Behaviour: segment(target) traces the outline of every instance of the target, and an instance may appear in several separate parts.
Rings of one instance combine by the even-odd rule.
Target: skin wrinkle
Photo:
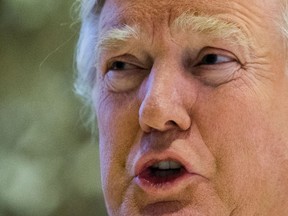
[[[102,11],[102,7],[106,1],[104,0],[83,0],[81,3],[81,15],[83,22],[91,22],[90,18],[92,14],[96,16],[92,19],[98,19],[97,16],[99,16],[100,12]],[[76,92],[86,100],[85,102],[87,106],[91,106],[90,93],[89,87],[84,87],[89,85],[91,84],[87,85],[88,84],[90,79],[86,78],[85,76],[89,77],[90,75],[85,72],[86,69],[85,69],[80,66],[78,66],[78,80],[79,81],[75,82],[75,86]],[[287,47],[288,30],[288,7],[287,0],[283,0],[285,1],[281,1],[282,7],[281,13],[280,20],[275,21],[282,34],[285,39],[283,42],[284,46]],[[81,62],[85,62],[85,57],[83,54],[83,57],[79,56],[77,58],[77,65],[81,64]],[[80,50],[85,48],[84,43],[85,39],[83,39],[79,41],[78,45]],[[231,6],[231,1],[227,0],[225,3],[217,5],[221,7],[226,6],[230,4]],[[204,3],[202,4],[208,4],[211,2],[207,1],[203,1]],[[218,4],[218,2],[216,2],[212,4]],[[99,8],[95,11],[94,8]],[[288,69],[286,69],[287,73],[288,75]],[[78,54],[81,53],[78,50]],[[287,51],[285,54],[286,54],[287,57]],[[79,3],[80,5],[80,1],[78,1]]]
[[[97,17],[101,11],[103,3],[104,5],[105,0],[85,0],[82,4],[81,11],[83,22],[91,22],[88,17],[90,17],[90,14],[95,14]],[[78,80],[75,84],[76,91],[80,95],[84,97],[88,106],[92,105],[90,104],[91,100],[88,98],[90,97],[89,88],[85,87],[86,83],[88,83],[90,79],[85,77],[85,76],[89,77],[90,75],[84,72],[85,69],[81,67],[78,67],[79,73]],[[280,21],[275,21],[283,34],[283,37],[287,38],[288,36],[285,32],[287,32],[288,27],[288,21],[287,10],[288,12],[287,5],[287,1],[282,1],[282,11],[281,15],[282,19],[280,17]],[[233,9],[231,1],[225,1],[227,2],[221,4],[217,2],[213,3],[214,4],[219,4],[218,7],[223,7],[229,5]],[[80,64],[82,61],[85,62],[85,58],[83,54],[83,57],[79,56],[78,57],[77,64]],[[79,49],[83,43],[80,43],[85,40],[81,40],[83,41],[79,41]],[[203,4],[209,4],[209,1],[203,1]],[[286,46],[287,44],[285,39],[283,42]],[[99,8],[99,10],[93,10],[93,8]],[[94,17],[94,19],[99,19],[96,17]],[[288,68],[287,70],[286,69],[288,75]],[[81,48],[84,49],[84,47]],[[250,36],[252,35],[247,35]],[[286,54],[287,56],[287,51]]]
[[[100,56],[103,50],[118,50],[126,46],[126,44],[130,41],[139,40],[139,31],[137,27],[133,27],[128,25],[124,25],[123,27],[115,28],[108,30],[104,35],[100,35],[99,39],[97,43],[97,52],[98,52],[97,56]]]
[[[287,112],[284,108],[287,104],[287,80],[282,76],[284,60],[281,56],[283,49],[279,40],[280,36],[274,37],[274,29],[262,10],[256,10],[254,15],[250,9],[251,4],[257,3],[262,7],[261,0],[234,0],[243,7],[234,8],[243,12],[235,14],[232,10],[225,12],[225,6],[222,11],[216,10],[213,15],[214,8],[211,2],[199,9],[198,17],[206,14],[227,21],[230,17],[243,32],[247,31],[246,37],[251,37],[256,48],[248,52],[255,52],[253,58],[236,51],[236,56],[240,55],[244,59],[239,78],[218,87],[208,86],[201,82],[196,82],[182,62],[186,48],[193,50],[194,46],[206,46],[209,37],[199,37],[194,33],[188,35],[193,43],[188,43],[186,39],[180,40],[182,46],[177,46],[171,42],[171,35],[166,33],[171,27],[165,20],[170,17],[164,11],[175,7],[180,12],[188,9],[180,3],[186,3],[193,8],[198,6],[197,2],[205,2],[200,0],[193,1],[185,0],[170,1],[168,6],[162,9],[166,0],[148,1],[133,0],[133,5],[139,4],[137,9],[128,6],[131,0],[108,0],[103,10],[106,17],[102,24],[106,22],[105,31],[109,28],[109,22],[119,22],[112,19],[120,16],[117,10],[118,5],[122,5],[119,10],[122,14],[126,6],[129,10],[124,13],[126,17],[125,24],[132,26],[137,21],[142,29],[140,40],[147,40],[147,43],[138,44],[140,49],[146,49],[158,67],[155,71],[159,76],[148,75],[150,85],[144,80],[139,89],[129,93],[123,92],[113,93],[103,86],[103,82],[98,81],[94,91],[102,90],[100,99],[93,99],[99,122],[101,162],[106,166],[101,168],[103,179],[105,197],[109,213],[113,215],[140,215],[139,208],[144,209],[146,204],[162,201],[185,201],[185,206],[179,215],[200,215],[227,216],[235,212],[236,216],[257,215],[271,215],[284,216],[286,211],[282,208],[287,204],[286,192],[287,168],[279,168],[283,160],[283,144],[288,143],[286,125],[288,121]],[[169,196],[156,199],[138,187],[131,179],[131,164],[136,161],[135,153],[141,153],[141,147],[154,150],[152,143],[165,138],[172,130],[175,134],[175,140],[169,145],[182,153],[200,173],[210,169],[218,174],[209,176],[208,180],[199,184],[192,184]],[[182,131],[177,131],[186,119],[178,110],[186,110],[194,126],[188,129],[193,136],[188,137],[177,143]],[[144,142],[144,126],[152,129],[148,134],[155,135],[148,144]],[[150,43],[151,36],[143,35],[144,30],[148,32],[157,31],[153,35],[153,42],[150,47],[144,46]],[[144,121],[137,116],[143,111],[150,113]],[[168,130],[165,124],[172,120],[177,124]],[[137,14],[140,9],[139,17],[130,22],[131,13]],[[255,16],[264,20],[261,26],[257,26],[257,19],[253,22]],[[219,45],[219,41],[227,44],[220,38],[208,43]],[[111,15],[109,11],[113,6],[117,6]],[[149,17],[149,9],[153,10],[153,16]],[[183,13],[175,13],[173,17],[178,17]],[[153,99],[159,103],[146,103]],[[277,209],[275,215],[269,209]],[[263,71],[267,77],[259,76]],[[224,49],[235,51],[223,45]],[[229,62],[230,68],[236,68]],[[202,171],[203,164],[208,165]],[[219,2],[227,3],[227,1],[216,0]],[[217,164],[218,169],[211,169]],[[168,88],[157,88],[161,85]],[[154,14],[158,9],[160,14]],[[219,73],[223,67],[218,67]],[[141,105],[145,108],[139,111]],[[211,70],[206,68],[209,75]],[[165,79],[158,78],[165,75]],[[137,143],[135,137],[138,133]]]
[[[177,19],[173,21],[171,29],[172,32],[187,31],[185,32],[193,31],[190,33],[198,33],[202,34],[209,35],[213,38],[222,38],[233,44],[237,44],[246,47],[249,45],[249,41],[244,35],[239,28],[238,28],[232,23],[228,23],[224,21],[211,17],[203,16],[196,16],[195,13],[191,14],[184,13],[177,18]],[[118,50],[124,47],[128,46],[134,42],[131,41],[136,41],[140,39],[141,31],[139,27],[130,26],[127,24],[122,27],[115,27],[107,31],[104,35],[100,35],[97,45],[98,57],[102,52],[102,50],[106,50],[113,49]]]
[[[262,12],[265,2],[260,7],[252,3],[248,9],[248,11],[245,6],[242,2],[238,2],[232,1],[234,2],[229,2],[227,6],[229,10],[233,11],[233,15],[238,19],[242,21],[245,21],[238,27],[242,28],[244,33],[245,33],[247,38],[249,38],[254,39],[253,43],[255,48],[256,44],[257,44],[258,50],[259,48],[263,49],[267,47],[267,44],[262,44],[263,39],[263,35],[259,35],[255,40],[255,36],[251,35],[251,33],[250,29],[253,28],[264,28],[265,24],[263,21],[263,17],[259,17],[256,15]],[[273,13],[273,11],[277,11],[276,6],[272,5],[274,6],[270,6],[270,10],[269,11],[265,13],[265,18],[272,20],[275,22],[282,18],[280,17],[282,16],[276,16],[274,15],[278,13]],[[277,38],[281,33],[281,29],[279,28],[275,25],[276,28],[272,30],[274,31]]]
[[[236,27],[233,23],[228,23],[219,19],[211,17],[195,15],[195,13],[191,14],[187,14],[187,11],[173,21],[171,29],[175,32],[183,31],[192,32],[187,34],[199,33],[207,35],[211,35],[211,37],[220,38],[226,39],[228,43],[237,44],[246,47],[249,43],[247,38],[245,38],[240,29]],[[99,57],[104,50],[115,50],[119,51],[125,47],[131,47],[136,42],[140,40],[141,33],[138,27],[131,27],[126,24],[124,27],[117,28],[113,28],[100,37],[98,45],[98,55]],[[226,75],[227,79],[235,73]],[[222,79],[223,81],[223,76],[218,78],[220,83]],[[177,44],[177,43],[172,36],[172,40]],[[153,43],[154,37],[152,37],[152,45]],[[218,76],[217,74],[214,75]]]
[[[288,38],[288,1],[286,1],[288,0],[284,1],[282,8],[284,9],[281,9],[287,13],[285,13],[282,14],[282,20],[280,20],[277,24],[278,28],[279,26],[282,32],[284,37],[287,38]],[[287,46],[287,43],[285,43],[285,46]],[[287,56],[287,51],[286,54]]]
[[[207,35],[211,35],[211,37],[227,39],[228,43],[229,41],[233,44],[237,44],[245,47],[249,45],[249,40],[239,28],[233,23],[218,19],[216,17],[201,15],[195,13],[191,13],[185,12],[173,21],[172,28],[175,32],[183,31],[194,33],[198,33]]]

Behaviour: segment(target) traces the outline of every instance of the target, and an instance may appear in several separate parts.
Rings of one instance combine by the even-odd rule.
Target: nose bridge
[[[144,96],[142,100],[139,112],[139,117],[140,125],[144,131],[148,131],[152,129],[163,131],[169,129],[173,127],[180,127],[181,129],[185,129],[189,128],[191,123],[188,111],[185,105],[183,95],[183,83],[181,83],[181,79],[183,82],[183,77],[179,68],[172,64],[166,64],[155,65],[152,69],[145,86],[144,91]]]
[[[178,87],[175,84],[176,80],[173,73],[171,73],[164,67],[158,67],[160,68],[153,69],[150,74],[146,88],[145,102],[150,103],[156,107],[157,107],[161,108],[163,105],[163,109],[169,105],[169,101],[171,102],[175,100],[179,100],[181,98],[177,98],[177,91],[179,91]]]

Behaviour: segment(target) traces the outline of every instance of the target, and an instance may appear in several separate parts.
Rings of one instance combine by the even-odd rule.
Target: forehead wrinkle
[[[232,44],[239,45],[246,47],[249,47],[250,41],[245,35],[242,29],[234,23],[215,17],[217,16],[200,15],[196,12],[184,12],[173,21],[170,29],[174,32],[178,32],[197,33],[204,34],[209,37],[216,38],[220,38],[226,40]]]

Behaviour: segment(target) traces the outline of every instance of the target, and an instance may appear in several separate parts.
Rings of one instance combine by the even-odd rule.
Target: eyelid
[[[112,69],[111,69],[112,65],[116,62],[122,62],[128,65],[130,65],[134,67],[134,69],[145,69],[145,67],[135,56],[128,54],[126,54],[122,56],[117,56],[112,58],[107,61],[106,66],[106,72],[110,71],[108,70],[114,70]],[[129,69],[122,69],[125,70],[133,70],[133,68]],[[119,71],[121,71],[120,68]],[[117,69],[113,69],[115,70]]]
[[[229,58],[231,58],[231,61],[227,61],[227,63],[232,62],[238,62],[240,63],[239,59],[233,54],[230,52],[226,50],[220,48],[206,47],[199,52],[199,53],[196,59],[194,66],[201,66],[201,62],[206,55],[212,54],[221,56]],[[204,66],[209,67],[214,65],[208,65],[202,65]],[[213,66],[217,65],[218,64],[213,64],[215,65]],[[219,64],[221,64],[220,62]]]
[[[114,61],[110,63],[109,62],[108,69],[110,71],[117,71],[130,70],[137,69],[141,67],[134,65],[136,64],[132,64],[127,62],[117,60],[115,61]],[[119,69],[113,68],[117,66],[115,64],[117,63],[121,63],[125,65],[124,68],[125,69]],[[126,65],[126,69],[125,67]]]
[[[136,57],[128,55],[123,55],[125,56],[111,57],[113,58],[107,60],[105,68],[106,66],[105,72],[103,75],[105,85],[108,90],[115,93],[125,92],[129,92],[139,87],[145,77],[149,74],[149,70],[145,69],[145,64],[143,65],[141,61],[139,61]],[[117,69],[117,65],[114,69],[112,65],[116,62],[120,62],[119,69]],[[121,65],[122,63],[126,65]]]
[[[226,83],[237,78],[237,75],[243,65],[239,60],[237,56],[231,51],[219,48],[210,47],[206,47],[199,51],[197,56],[194,59],[190,69],[193,75],[203,83],[208,86],[216,87]],[[230,59],[230,61],[217,63],[213,64],[202,64],[203,58],[209,54],[221,56],[224,58]]]

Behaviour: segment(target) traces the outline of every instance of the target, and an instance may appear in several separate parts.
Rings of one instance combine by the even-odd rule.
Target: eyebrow
[[[184,12],[178,17],[174,20],[171,26],[171,30],[177,32],[190,32],[204,34],[210,37],[215,38],[219,38],[223,39],[232,44],[236,44],[242,46],[247,47],[251,44],[249,39],[240,27],[236,25],[236,23],[218,18],[219,17],[198,14],[197,12]]]
[[[191,33],[201,33],[213,38],[221,38],[229,43],[239,45],[245,47],[249,47],[250,41],[241,28],[240,28],[234,23],[218,18],[214,16],[200,15],[194,12],[195,13],[184,12],[173,21],[170,27],[172,31],[177,33],[182,32]],[[140,28],[137,26],[124,25],[119,27],[114,27],[103,33],[99,35],[96,48],[98,55],[102,53],[103,50],[117,50],[125,47],[133,41],[140,40],[140,34],[141,36]]]
[[[102,50],[109,49],[115,50],[120,48],[126,45],[128,41],[136,40],[140,40],[140,33],[139,29],[135,26],[124,25],[120,27],[115,27],[107,31],[103,34],[100,34],[99,38],[98,39],[96,48],[99,54]]]

